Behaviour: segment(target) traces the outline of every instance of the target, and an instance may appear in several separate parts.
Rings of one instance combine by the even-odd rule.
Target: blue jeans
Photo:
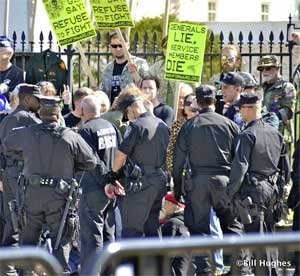
[[[223,233],[221,228],[219,219],[213,209],[211,207],[210,222],[210,229],[211,237],[217,239],[222,239],[223,237]],[[224,269],[223,258],[223,249],[219,249],[215,251],[214,252],[212,259],[213,264],[216,268],[217,269],[221,271]]]

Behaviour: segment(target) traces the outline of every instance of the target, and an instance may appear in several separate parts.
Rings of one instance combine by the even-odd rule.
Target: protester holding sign
[[[110,46],[111,52],[115,59],[106,66],[103,72],[102,79],[101,90],[105,92],[109,97],[112,104],[114,98],[118,96],[122,89],[125,88],[128,84],[135,83],[133,73],[137,72],[141,79],[148,74],[149,67],[145,59],[139,58],[135,56],[130,56],[134,64],[129,64],[125,54],[126,49],[123,49],[123,44],[122,46],[121,40],[116,32],[115,32],[110,35]],[[123,35],[125,42],[127,50],[129,49],[129,43],[127,37]]]
[[[165,69],[165,64],[167,45],[168,38],[167,36],[162,39],[161,43],[162,51],[162,58],[158,60],[152,65],[150,66],[149,71],[150,75],[158,77],[160,81],[159,97],[162,103],[165,103],[172,107],[173,107],[174,103],[174,99],[175,83],[174,81],[166,80],[164,79]]]

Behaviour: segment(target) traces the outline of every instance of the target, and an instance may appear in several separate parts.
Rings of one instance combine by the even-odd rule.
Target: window
[[[262,3],[261,6],[261,21],[268,21],[269,19],[269,4],[267,3]]]
[[[209,1],[208,4],[208,21],[211,22],[217,21],[216,20],[216,2],[214,1]]]

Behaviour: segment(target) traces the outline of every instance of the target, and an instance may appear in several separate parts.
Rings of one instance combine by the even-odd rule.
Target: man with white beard
[[[273,55],[266,55],[261,58],[256,69],[262,72],[263,84],[264,95],[263,104],[269,112],[275,112],[278,117],[280,121],[279,130],[284,136],[285,140],[288,144],[293,142],[292,127],[293,125],[291,121],[295,107],[296,95],[296,91],[292,83],[284,80],[280,73],[280,69],[281,65],[277,56]]]

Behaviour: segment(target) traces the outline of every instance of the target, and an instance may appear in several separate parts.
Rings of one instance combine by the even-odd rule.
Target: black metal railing
[[[286,35],[282,29],[277,39],[272,31],[266,34],[261,31],[258,35],[258,43],[254,43],[254,34],[251,30],[247,34],[240,32],[236,39],[231,31],[226,39],[222,31],[220,34],[209,33],[205,54],[204,73],[203,82],[207,81],[212,75],[220,71],[220,53],[225,44],[233,44],[240,49],[242,58],[248,65],[248,72],[253,73],[256,69],[257,58],[270,53],[274,54],[278,56],[285,69],[287,68],[289,81],[292,81],[293,71],[293,60],[292,51],[294,44],[289,39],[289,34],[292,29],[297,29],[289,16]],[[54,39],[51,31],[47,34],[41,32],[38,41],[27,41],[26,33],[22,32],[19,38],[16,32],[13,32],[12,39],[15,50],[14,62],[25,70],[28,59],[32,56],[47,49],[53,50],[60,56],[66,58],[69,71],[69,81],[73,80],[76,86],[89,85],[90,81],[88,77],[83,74],[81,66],[82,62],[79,53],[70,46],[62,49]],[[94,77],[99,85],[101,81],[101,73],[104,67],[111,59],[111,54],[109,50],[109,32],[97,32],[97,36],[93,39],[82,42],[87,60],[92,69]],[[131,35],[131,53],[138,56],[146,59],[150,65],[154,63],[158,57],[163,56],[157,40],[158,36],[156,32],[150,35],[147,32],[143,34],[136,32]]]
[[[0,253],[0,271],[4,271],[4,267],[8,265],[14,265],[16,268],[30,270],[41,273],[40,275],[45,275],[42,273],[46,273],[46,275],[62,275],[62,268],[61,266],[54,256],[50,255],[46,250],[39,248],[35,247],[31,247],[27,247],[13,248],[1,248]]]
[[[88,271],[85,271],[85,275],[98,275],[100,268],[102,272],[109,268],[114,275],[120,265],[124,264],[124,261],[133,258],[136,265],[137,275],[168,275],[170,266],[170,258],[187,254],[191,256],[204,255],[212,255],[215,250],[222,248],[225,255],[230,254],[236,260],[241,249],[248,249],[255,254],[257,260],[259,260],[256,267],[256,275],[265,275],[266,264],[259,265],[259,261],[263,262],[265,252],[271,248],[277,248],[279,252],[279,259],[281,275],[291,275],[293,270],[293,266],[289,255],[299,249],[300,241],[300,234],[295,232],[293,233],[285,233],[265,235],[250,234],[242,237],[234,236],[225,236],[223,240],[201,237],[165,239],[161,240],[157,239],[136,239],[128,240],[112,243],[97,253],[91,260],[91,265]],[[232,275],[239,275],[238,270],[242,263],[234,263],[232,266]]]

